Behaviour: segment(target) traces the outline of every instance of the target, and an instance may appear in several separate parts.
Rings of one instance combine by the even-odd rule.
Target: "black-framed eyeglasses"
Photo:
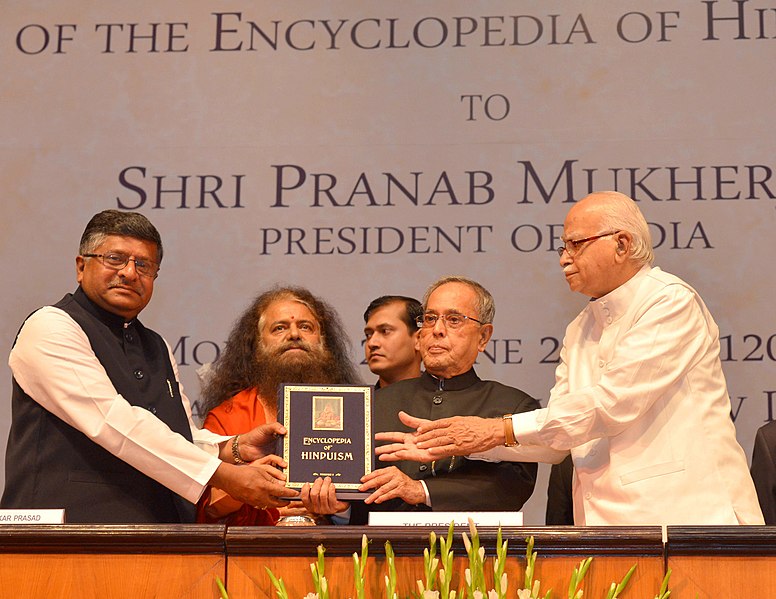
[[[562,256],[565,250],[568,254],[570,258],[576,255],[583,245],[588,242],[594,241],[601,238],[619,233],[621,231],[612,231],[606,233],[575,240],[566,240],[564,245],[557,248],[558,255]]]
[[[90,253],[82,254],[83,257],[92,258],[99,258],[104,266],[117,271],[123,269],[130,261],[134,262],[134,266],[137,273],[143,276],[155,278],[158,276],[159,264],[149,260],[132,258],[126,254],[114,252],[103,254],[96,254]]]
[[[460,329],[468,319],[481,325],[484,323],[472,317],[457,313],[438,314],[432,313],[426,313],[416,318],[416,323],[419,328],[433,328],[440,318],[447,328],[452,329]]]

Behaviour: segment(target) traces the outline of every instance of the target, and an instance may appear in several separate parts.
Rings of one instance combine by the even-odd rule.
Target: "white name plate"
[[[58,509],[0,509],[0,525],[7,524],[17,525],[22,524],[63,524],[65,521],[65,511],[63,507]]]
[[[523,512],[430,512],[370,512],[368,521],[369,525],[382,526],[441,526],[448,527],[452,521],[457,526],[468,526],[470,517],[476,526],[523,526]]]

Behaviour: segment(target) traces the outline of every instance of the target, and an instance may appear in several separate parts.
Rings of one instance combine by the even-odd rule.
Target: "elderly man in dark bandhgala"
[[[424,297],[424,312],[417,320],[420,331],[418,344],[425,369],[420,377],[397,382],[377,392],[373,408],[375,431],[389,431],[401,426],[397,415],[400,410],[411,411],[431,420],[457,414],[469,414],[487,418],[505,413],[523,413],[536,409],[539,403],[521,390],[496,382],[479,379],[474,367],[478,355],[485,350],[492,335],[495,306],[491,294],[479,283],[465,277],[452,276],[442,278],[430,286]],[[422,464],[406,461],[377,469],[363,478],[360,490],[371,493],[363,502],[353,502],[350,523],[364,523],[370,511],[518,511],[532,494],[536,478],[536,463],[474,461],[452,457],[429,460]],[[340,510],[345,507],[344,502],[337,505],[329,499],[328,506]]]

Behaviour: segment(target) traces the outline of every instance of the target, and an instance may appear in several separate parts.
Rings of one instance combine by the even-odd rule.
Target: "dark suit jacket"
[[[756,434],[752,457],[751,473],[754,481],[759,503],[761,507],[766,525],[776,525],[776,421],[772,421],[758,429]]]
[[[65,508],[65,519],[71,523],[165,523],[194,522],[194,505],[113,455],[29,397],[14,379],[12,401],[12,419],[6,458],[6,484],[0,504],[3,508]],[[135,319],[125,325],[121,317],[107,312],[90,301],[80,287],[74,294],[65,296],[56,306],[66,312],[84,330],[95,354],[117,391],[131,404],[148,410],[191,442],[191,432],[166,345],[161,337]]]
[[[561,462],[552,466],[548,484],[546,514],[545,521],[546,525],[574,525],[572,488],[573,472],[573,462],[570,454]]]
[[[534,463],[508,462],[495,463],[456,457],[442,459],[430,464],[406,461],[395,463],[377,462],[378,467],[396,466],[413,479],[426,481],[433,508],[423,505],[409,505],[399,500],[366,506],[362,503],[354,504],[350,523],[361,524],[367,520],[366,510],[397,511],[423,510],[446,511],[518,511],[533,492],[538,466]],[[492,381],[482,381],[473,370],[451,379],[439,380],[425,372],[421,377],[398,382],[377,391],[373,408],[374,432],[408,430],[398,419],[398,412],[402,410],[418,417],[434,420],[455,415],[475,415],[483,417],[499,417],[504,414],[525,412],[539,408],[538,402],[520,390]]]

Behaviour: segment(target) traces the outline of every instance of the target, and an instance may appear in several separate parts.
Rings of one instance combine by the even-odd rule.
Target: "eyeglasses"
[[[468,319],[481,325],[484,324],[475,318],[456,313],[441,314],[427,313],[416,318],[416,323],[419,328],[433,328],[436,324],[440,318],[447,328],[452,329],[460,329]]]
[[[130,258],[128,255],[113,252],[105,254],[91,254],[93,253],[82,254],[83,257],[94,258],[99,258],[104,266],[117,271],[123,269],[130,261],[134,262],[135,269],[137,273],[143,276],[155,278],[158,276],[159,266],[158,264],[150,260]]]
[[[569,257],[572,257],[578,253],[584,243],[594,241],[601,238],[619,233],[621,231],[612,231],[605,233],[577,240],[569,240],[565,241],[565,245],[557,248],[558,255],[562,257],[564,251],[568,253]]]

